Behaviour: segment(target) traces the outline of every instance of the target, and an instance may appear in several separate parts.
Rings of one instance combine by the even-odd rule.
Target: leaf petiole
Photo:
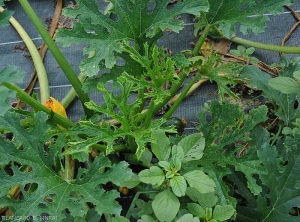
[[[23,101],[37,111],[42,111],[49,115],[56,123],[66,129],[72,127],[74,127],[76,124],[64,117],[60,115],[55,113],[51,110],[46,107],[37,101],[29,95],[22,90],[22,89],[15,85],[7,82],[3,82],[2,84],[9,89],[13,90],[17,92],[17,96]]]
[[[49,34],[41,21],[30,5],[27,0],[19,0],[19,2],[41,36],[56,60],[64,72],[66,76],[74,88],[83,106],[85,113],[86,114],[88,118],[92,116],[93,112],[87,108],[84,104],[84,103],[89,101],[90,100],[88,96],[82,89],[82,85],[74,71],[62,53]]]
[[[41,103],[44,103],[48,98],[49,100],[50,94],[48,80],[46,71],[43,62],[37,49],[33,42],[27,33],[15,18],[11,17],[9,21],[18,33],[24,42],[27,48],[30,53],[32,59],[38,76],[40,87],[40,97]],[[1,6],[0,9],[1,14],[4,10]]]

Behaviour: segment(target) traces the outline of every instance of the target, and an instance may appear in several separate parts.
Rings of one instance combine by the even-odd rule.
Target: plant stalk
[[[162,103],[159,104],[154,107],[154,111],[153,114],[157,113],[157,112],[165,106],[175,95],[176,94],[183,83],[187,76],[187,72],[186,74],[183,70],[179,75],[179,79],[180,79],[178,83],[173,85],[172,86],[169,91],[169,96],[165,97]]]
[[[172,115],[177,108],[185,97],[187,93],[188,93],[190,89],[196,81],[200,79],[201,74],[199,71],[198,74],[194,77],[193,78],[184,89],[181,93],[180,95],[173,105],[167,112],[163,117],[164,118],[168,120]]]
[[[51,110],[46,107],[37,101],[29,95],[26,93],[20,88],[14,84],[13,84],[6,82],[1,83],[8,88],[17,92],[18,94],[17,96],[27,104],[37,111],[42,111],[49,115],[50,118],[54,120],[57,124],[67,129],[71,127],[74,127],[76,124],[64,117],[60,115],[55,113]]]
[[[72,87],[61,101],[61,103],[64,107],[66,109],[76,97],[76,92],[74,88],[75,87]],[[82,84],[85,81],[86,77],[86,75],[81,72],[80,73],[78,77],[78,78]]]
[[[65,158],[65,165],[64,180],[68,183],[70,183],[74,178],[75,166],[75,162],[73,158],[72,159],[72,155],[66,155]]]
[[[211,26],[210,24],[207,24],[201,35],[196,44],[193,51],[192,52],[192,56],[196,56],[199,52],[205,40],[209,33]]]
[[[85,112],[88,118],[92,116],[93,112],[87,108],[84,104],[84,103],[89,101],[90,100],[88,96],[82,89],[82,85],[74,71],[62,53],[49,34],[41,21],[30,5],[27,0],[19,0],[19,2],[35,27],[41,36],[61,68],[64,72],[66,76],[74,88],[81,102]]]
[[[233,42],[240,44],[249,46],[266,50],[283,53],[294,54],[300,54],[300,47],[284,46],[279,46],[270,44],[266,44],[249,40],[237,37],[235,37],[228,39],[231,40]]]
[[[154,104],[153,97],[149,105],[148,110],[146,114],[145,120],[144,123],[144,128],[148,128],[152,119],[152,117],[154,113]]]
[[[296,54],[300,54],[300,47],[290,46],[282,46],[270,44],[267,44],[253,41],[241,38],[235,36],[231,38],[226,38],[229,40],[236,43],[253,47],[258,48],[265,50],[277,52],[281,53]],[[223,33],[214,25],[213,27],[214,29],[219,35],[224,37]]]
[[[9,21],[18,33],[24,42],[31,55],[35,68],[38,76],[40,88],[40,100],[43,105],[50,96],[50,93],[47,75],[46,72],[43,62],[39,53],[35,45],[27,33],[14,17],[10,17]],[[0,12],[4,12],[4,8],[0,7]]]

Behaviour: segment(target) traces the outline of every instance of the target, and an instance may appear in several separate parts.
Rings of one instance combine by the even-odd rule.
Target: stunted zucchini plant
[[[300,162],[298,81],[299,77],[299,65],[297,60],[290,61],[285,58],[277,66],[281,69],[280,76],[274,80],[256,67],[242,63],[224,62],[224,58],[211,48],[209,56],[202,55],[200,50],[208,37],[215,38],[226,38],[234,42],[257,48],[295,54],[300,52],[299,47],[282,47],[253,42],[235,36],[237,23],[243,34],[252,31],[257,34],[264,31],[268,17],[264,16],[266,12],[275,14],[281,12],[284,5],[291,5],[293,1],[253,0],[195,0],[173,1],[169,6],[169,0],[110,0],[107,9],[99,9],[97,2],[90,0],[77,0],[76,7],[64,9],[64,15],[77,20],[71,30],[59,29],[56,38],[63,46],[80,43],[88,43],[83,52],[89,56],[79,64],[81,72],[79,79],[68,63],[27,1],[18,0],[39,32],[72,85],[85,110],[79,122],[73,122],[66,117],[63,107],[69,105],[69,96],[61,104],[41,90],[40,102],[36,97],[28,95],[16,85],[22,81],[23,72],[10,65],[0,72],[1,91],[0,144],[0,203],[2,219],[9,220],[43,219],[62,221],[98,221],[102,218],[108,221],[179,221],[298,221],[300,204],[299,174]],[[197,115],[200,123],[196,128],[198,132],[190,135],[172,136],[184,128],[183,120],[172,117],[173,113],[187,95],[204,81],[214,81],[218,86],[219,100],[214,100]],[[183,13],[196,16],[195,35],[201,34],[194,49],[171,56],[156,44],[166,28],[178,33],[183,27],[183,21],[174,18]],[[231,91],[233,85],[241,82],[262,91],[262,95],[268,102],[268,106],[262,105],[245,113],[238,104],[231,104],[226,98],[238,99],[238,95]],[[7,98],[20,98],[33,110],[13,109]],[[90,91],[96,91],[104,99],[104,104],[97,104],[88,97]],[[5,9],[0,15],[0,26],[6,25],[12,14]],[[241,53],[244,61],[254,50],[239,47],[235,54]],[[131,198],[127,206],[120,205],[120,197],[129,194]],[[161,117],[154,116],[168,105],[171,106]],[[46,76],[39,76],[40,84],[45,86]],[[35,60],[35,65],[42,69],[42,63]],[[113,82],[113,91],[107,85],[108,81]],[[185,81],[181,94],[176,95]],[[270,128],[269,119],[276,123]],[[121,58],[123,65],[116,65]],[[283,88],[280,83],[282,79],[285,84]],[[289,90],[289,83],[294,87]]]

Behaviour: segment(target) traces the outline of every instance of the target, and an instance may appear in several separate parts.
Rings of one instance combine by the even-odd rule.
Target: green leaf
[[[11,17],[13,13],[13,11],[8,10],[4,10],[4,11],[0,13],[0,27],[8,26],[9,24],[9,20]],[[0,6],[4,6],[4,4],[3,0],[0,1]]]
[[[190,187],[194,187],[195,188],[201,193],[207,193],[215,191],[215,188],[216,186],[213,180],[208,177],[203,171],[197,170],[193,170],[195,171],[190,171],[184,174],[183,176],[186,180],[188,183]]]
[[[208,122],[205,112],[199,113],[198,117],[199,117],[201,123],[197,129],[204,134],[206,142],[206,146],[210,149],[221,149],[225,146],[234,143],[238,141],[247,141],[250,139],[244,136],[258,124],[266,120],[267,106],[261,106],[256,109],[250,110],[249,115],[244,115],[244,111],[240,109],[238,104],[234,105],[225,100],[223,104],[216,100],[213,100],[210,105],[208,109],[210,115],[212,119]]]
[[[142,218],[137,221],[140,222],[157,222],[157,220],[156,220],[150,216],[148,215],[143,215],[140,217]]]
[[[179,145],[174,145],[172,148],[172,152],[171,157],[172,155],[172,160],[176,159],[180,161],[180,163],[182,159],[183,161],[184,156],[184,152],[181,146]]]
[[[222,205],[219,205],[215,206],[215,207],[213,211],[213,219],[215,219],[217,221],[224,221],[228,220],[234,215],[235,211],[235,209],[230,205],[226,205],[220,206]]]
[[[199,204],[195,203],[188,203],[187,205],[187,209],[195,216],[199,217],[200,218],[204,218],[205,216],[205,211]]]
[[[152,0],[144,0],[128,1],[112,0],[110,1],[115,7],[110,11],[118,17],[116,22],[107,15],[102,14],[99,10],[97,5],[94,0],[77,0],[78,7],[75,9],[64,9],[64,15],[71,17],[77,17],[80,23],[75,23],[72,30],[60,30],[57,36],[57,40],[65,46],[69,46],[70,44],[86,42],[88,45],[84,50],[85,55],[94,51],[95,55],[83,61],[80,66],[82,72],[89,76],[96,75],[99,70],[98,65],[103,59],[107,68],[115,66],[116,60],[114,53],[120,53],[122,49],[121,45],[122,41],[133,41],[137,44],[139,48],[142,48],[144,42],[151,42],[151,39],[167,28],[168,28],[178,33],[183,27],[183,22],[180,20],[174,20],[173,18],[181,14],[188,13],[188,14],[199,15],[201,11],[207,11],[209,7],[207,1],[200,1],[188,0],[178,3],[170,9],[167,9],[168,0],[155,1],[155,6],[149,14],[149,5]]]
[[[299,148],[300,144],[300,135],[298,131],[293,137],[287,136],[283,142],[284,148],[286,151],[287,158],[284,165],[280,162],[279,155],[276,148],[267,144],[262,145],[258,151],[258,155],[261,160],[262,166],[268,171],[264,174],[259,175],[263,186],[267,188],[257,196],[253,196],[247,197],[247,201],[250,203],[248,207],[242,207],[238,208],[238,218],[247,218],[247,221],[288,221],[294,222],[299,221],[300,217],[299,215],[292,216],[290,213],[293,208],[300,208],[300,190],[298,185],[300,178],[299,172],[300,168],[300,152]],[[253,204],[253,199],[256,201]]]
[[[149,168],[151,169],[146,169],[140,172],[138,175],[143,183],[148,183],[153,185],[154,186],[159,186],[164,182],[165,178],[164,172],[158,167],[157,166],[153,166]]]
[[[13,113],[7,112],[5,117],[0,117],[0,126],[7,132],[12,132],[16,139],[15,141],[8,141],[0,137],[0,150],[1,154],[0,159],[0,207],[8,206],[16,216],[38,216],[42,214],[46,214],[52,216],[57,216],[56,220],[61,221],[65,218],[65,210],[69,211],[72,216],[77,217],[83,217],[87,212],[86,203],[93,203],[98,214],[101,215],[104,213],[113,214],[120,214],[121,206],[114,200],[119,197],[119,193],[115,190],[108,191],[101,187],[109,181],[115,184],[121,184],[133,175],[126,162],[122,162],[112,165],[109,160],[103,155],[96,157],[88,170],[79,167],[78,175],[72,182],[63,180],[55,170],[57,164],[56,159],[59,158],[59,163],[62,163],[57,149],[49,149],[49,151],[44,149],[44,143],[53,139],[48,137],[48,131],[50,128],[46,122],[48,118],[46,114],[38,111],[34,116],[34,126],[29,132],[20,125],[20,117]],[[12,187],[19,185],[22,193],[22,199],[17,201],[7,198],[6,195]],[[3,165],[11,163],[11,174],[5,171]],[[68,145],[60,143],[60,150]],[[23,171],[27,166],[31,169],[28,171]],[[29,185],[33,190],[28,189]]]
[[[299,71],[295,71],[293,74],[294,78],[298,80],[300,80],[300,71],[298,70]]]
[[[152,207],[155,215],[158,219],[160,221],[164,221],[169,222],[173,220],[178,212],[180,207],[180,203],[178,199],[171,191],[167,190],[166,190],[157,194],[154,199],[152,203]]]
[[[170,185],[174,194],[179,197],[184,196],[185,194],[185,190],[186,192],[187,186],[186,181],[183,176],[175,176],[170,179]]]
[[[130,222],[129,219],[126,218],[122,216],[117,215],[113,217],[111,221],[112,222]]]
[[[186,221],[193,222],[200,222],[199,218],[193,217],[193,215],[191,214],[185,214],[177,220],[175,221],[178,222],[188,222]]]
[[[271,204],[267,204],[266,199],[260,206],[264,213],[264,220],[284,220],[293,221],[299,220],[299,216],[294,218],[289,215],[289,211],[290,211],[292,207],[299,207],[300,195],[300,190],[295,187],[296,183],[300,178],[299,172],[300,166],[300,154],[299,149],[300,141],[297,137],[299,137],[299,133],[298,133],[294,139],[288,137],[285,142],[285,146],[289,147],[288,156],[288,165],[282,169],[282,168],[278,166],[277,153],[274,147],[266,146],[259,150],[258,154],[267,169],[268,173],[264,175],[261,175],[261,179],[264,185],[268,186],[270,190],[269,200]]]
[[[175,63],[162,49],[157,47],[156,45],[152,47],[151,53],[148,53],[149,49],[149,46],[146,42],[144,45],[145,56],[141,55],[137,50],[127,44],[123,44],[123,50],[128,53],[135,61],[139,63],[144,70],[137,76],[133,76],[131,73],[126,76],[135,83],[141,88],[147,88],[149,92],[144,93],[144,98],[150,98],[154,101],[154,105],[162,103],[165,97],[170,95],[169,90],[166,90],[165,84],[174,84],[178,83],[179,78],[176,72],[175,67]]]
[[[218,197],[215,192],[211,192],[209,193],[200,193],[197,198],[198,200],[198,202],[204,209],[213,207],[217,204],[218,200]]]
[[[155,140],[153,141],[155,142],[151,143],[151,147],[152,151],[158,159],[158,160],[163,161],[164,161],[168,160],[171,152],[171,148],[169,139],[168,138],[162,130],[152,131],[151,137]]]
[[[223,33],[227,38],[231,38],[237,31],[241,31],[243,34],[247,34],[250,30],[256,34],[260,33],[264,31],[266,26],[266,23],[269,19],[266,13],[276,14],[282,12],[284,5],[292,5],[293,1],[291,0],[284,0],[280,1],[266,0],[259,1],[253,0],[241,0],[237,1],[225,0],[209,0],[210,7],[209,12],[205,14],[205,19],[208,24],[216,24]],[[200,25],[205,22],[200,20],[196,26],[198,29],[204,27]]]
[[[268,81],[269,85],[275,89],[281,91],[281,92],[286,94],[300,92],[300,85],[293,79],[289,77],[278,76],[280,77],[273,78]]]
[[[277,116],[284,121],[285,126],[290,125],[300,114],[300,106],[295,107],[294,104],[300,102],[296,93],[289,94],[285,94],[275,89],[268,84],[271,78],[269,75],[263,72],[258,68],[254,66],[246,66],[242,71],[239,78],[244,78],[249,79],[249,84],[263,91],[265,97],[270,99],[274,101],[281,109],[274,110]],[[286,67],[282,74],[286,76],[291,77],[294,71],[298,67]]]
[[[18,70],[18,68],[14,66],[8,66],[1,71],[0,72],[0,91],[2,99],[1,100],[0,105],[1,109],[0,112],[0,116],[3,116],[5,112],[11,108],[11,106],[8,100],[10,98],[16,98],[16,92],[9,89],[2,85],[3,82],[16,83],[20,83],[23,81],[23,77],[24,73],[23,71]],[[1,17],[1,13],[0,15]]]
[[[184,137],[178,144],[178,145],[182,147],[184,154],[183,162],[189,162],[187,161],[197,160],[201,159],[203,155],[203,151],[205,147],[205,138],[203,137],[198,133]]]
[[[260,167],[260,162],[256,154],[256,150],[262,140],[261,136],[265,135],[266,132],[260,132],[256,135],[251,133],[255,128],[258,123],[266,120],[267,107],[262,106],[257,109],[252,109],[248,114],[244,114],[244,111],[240,109],[238,105],[229,104],[228,102],[221,103],[218,101],[212,101],[210,105],[206,107],[205,112],[199,113],[200,124],[197,129],[203,134],[206,144],[205,151],[202,158],[195,163],[189,162],[182,167],[184,172],[195,169],[195,167],[200,165],[203,166],[203,171],[208,174],[211,179],[216,183],[216,193],[219,197],[219,200],[222,205],[226,205],[231,204],[234,208],[237,200],[228,195],[230,190],[226,183],[222,180],[226,176],[232,174],[232,169],[228,166],[232,166],[234,170],[242,172],[246,177],[248,181],[248,187],[251,188],[251,192],[257,194],[261,192],[261,188],[257,183],[257,179],[252,175],[254,174],[265,173],[265,170]],[[236,157],[236,152],[240,149],[238,145],[239,143],[249,146],[250,152],[241,158]],[[252,138],[255,138],[252,143]]]

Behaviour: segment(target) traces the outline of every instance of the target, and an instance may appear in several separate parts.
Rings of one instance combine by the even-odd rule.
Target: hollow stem
[[[154,111],[153,114],[157,113],[157,112],[165,106],[171,99],[176,94],[183,83],[187,76],[187,73],[183,71],[179,74],[179,80],[180,78],[179,82],[173,85],[172,86],[169,91],[169,96],[165,97],[162,103],[159,104],[154,107]]]
[[[181,93],[177,100],[175,101],[173,105],[167,112],[163,117],[163,118],[168,119],[169,119],[180,104],[185,97],[186,95],[190,90],[190,89],[197,80],[199,80],[199,78],[201,75],[201,74],[199,71],[198,74],[194,77],[193,78],[184,89]]]
[[[66,109],[76,97],[77,95],[75,90],[74,87],[72,87],[61,101],[61,103],[64,107]],[[86,77],[86,75],[81,72],[78,77],[78,78],[82,84],[85,81]]]
[[[198,40],[192,53],[192,56],[194,56],[198,54],[205,40],[209,33],[211,26],[210,24],[207,24],[200,37]]]
[[[154,103],[153,99],[152,99],[149,105],[148,110],[146,114],[144,125],[145,128],[148,128],[150,124],[152,117],[154,113]]]
[[[235,36],[231,38],[226,38],[229,40],[236,43],[253,47],[265,50],[277,52],[281,53],[294,54],[300,54],[300,47],[290,46],[282,46],[270,44],[267,44],[253,41],[238,37]],[[213,24],[213,28],[219,35],[224,37],[224,34],[214,25]]]
[[[49,115],[49,117],[53,119],[57,124],[67,129],[67,128],[74,127],[76,124],[64,117],[60,115],[53,112],[49,109],[37,101],[29,95],[26,93],[20,88],[14,84],[13,84],[6,82],[1,83],[9,89],[16,91],[18,95],[17,96],[23,101],[35,110],[38,111],[42,111]]]
[[[35,45],[27,33],[14,17],[10,17],[9,21],[18,33],[24,42],[30,54],[34,64],[38,76],[40,87],[40,99],[41,103],[45,103],[46,100],[49,99],[50,95],[48,80],[45,68],[43,62],[37,49]],[[4,10],[1,6],[0,8],[0,12],[3,12]]]
[[[253,47],[270,51],[278,52],[282,53],[293,54],[300,54],[300,47],[286,46],[281,46],[270,44],[266,44],[249,40],[237,37],[235,37],[228,39],[231,40],[233,42],[240,44],[249,46]]]
[[[49,34],[41,21],[30,5],[27,0],[19,0],[19,2],[30,19],[33,24],[34,25],[46,44],[56,60],[64,72],[66,76],[74,88],[81,102],[87,117],[91,117],[93,113],[91,110],[87,109],[87,108],[84,104],[84,103],[89,101],[90,100],[87,94],[83,92],[82,87],[82,85],[74,71],[62,53]]]
[[[65,181],[69,183],[70,182],[74,179],[75,166],[75,162],[73,158],[72,159],[72,155],[66,155],[65,158],[65,171],[63,176]]]

